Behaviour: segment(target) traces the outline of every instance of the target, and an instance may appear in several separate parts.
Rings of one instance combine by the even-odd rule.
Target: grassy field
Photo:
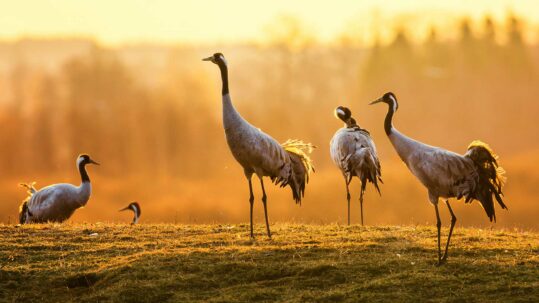
[[[281,224],[273,224],[274,240],[266,239],[263,225],[257,225],[257,241],[248,240],[248,225],[137,225],[94,224],[19,226],[0,225],[0,300],[8,302],[145,302],[349,302],[367,301],[414,302],[539,302],[539,234],[531,232],[456,228],[448,262],[440,268],[436,266],[435,227],[405,226],[370,227],[330,225],[325,226]]]

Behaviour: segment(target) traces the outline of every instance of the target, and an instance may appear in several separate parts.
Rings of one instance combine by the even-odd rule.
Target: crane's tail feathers
[[[32,182],[28,183],[19,183],[19,186],[22,187],[26,188],[29,195],[32,195],[37,192],[36,188],[34,187],[36,183],[37,182]]]
[[[372,183],[380,196],[382,194],[378,185],[378,181],[383,182],[381,178],[381,171],[380,164],[372,150],[368,148],[363,148],[360,152],[355,154],[355,159],[351,160],[352,165],[356,168],[355,173],[360,179],[362,183],[366,185],[366,180]],[[360,163],[357,165],[352,163]]]
[[[296,203],[300,204],[305,192],[305,187],[309,180],[309,175],[315,171],[312,159],[308,156],[316,147],[309,143],[305,143],[300,140],[291,140],[289,139],[281,145],[288,154],[291,161],[291,171],[288,180],[281,180],[281,187],[288,185],[291,187],[293,198]]]
[[[26,198],[21,204],[19,208],[19,223],[21,224],[25,224],[29,215],[28,204],[29,198]]]
[[[476,199],[480,202],[487,214],[490,220],[495,222],[496,220],[493,197],[494,197],[502,209],[508,209],[502,198],[503,194],[502,189],[506,181],[505,171],[498,163],[498,157],[486,143],[476,140],[471,143],[465,156],[469,158],[474,162],[478,175],[478,183],[474,190],[469,192],[466,198],[466,202]]]
[[[28,218],[32,215],[29,210],[28,207],[28,203],[33,195],[37,192],[37,189],[33,186],[35,186],[36,182],[30,182],[28,183],[19,183],[19,186],[27,189],[28,196],[23,201],[20,206],[19,209],[19,222],[20,224],[24,224],[26,223]]]

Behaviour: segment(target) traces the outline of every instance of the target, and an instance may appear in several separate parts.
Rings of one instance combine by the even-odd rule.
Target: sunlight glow
[[[360,1],[346,0],[330,1],[254,1],[232,0],[226,1],[208,0],[204,1],[188,0],[125,0],[109,1],[105,0],[85,1],[61,0],[26,0],[16,1],[0,0],[0,39],[15,39],[21,37],[43,37],[50,36],[71,37],[78,36],[95,38],[103,43],[115,45],[134,42],[197,43],[262,42],[268,39],[268,28],[281,16],[292,16],[299,19],[304,27],[319,41],[332,41],[344,34],[354,34],[365,43],[371,43],[375,37],[373,32],[378,32],[383,41],[400,24],[405,23],[408,28],[412,27],[417,39],[424,37],[430,24],[444,28],[458,18],[467,16],[474,20],[481,20],[486,13],[498,20],[504,20],[508,11],[517,14],[533,25],[539,24],[539,4],[535,1],[526,0],[516,1],[503,0],[449,1],[397,1],[393,0],[377,1],[372,0]]]

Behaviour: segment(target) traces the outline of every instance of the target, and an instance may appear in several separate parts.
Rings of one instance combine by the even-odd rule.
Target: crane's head
[[[131,210],[133,211],[135,216],[133,221],[132,224],[133,224],[137,223],[139,218],[141,214],[141,209],[139,204],[135,200],[128,205],[128,206],[124,208],[119,210],[120,211]]]
[[[82,154],[78,156],[77,163],[78,166],[82,165],[91,164],[100,165],[99,163],[91,159],[89,155],[85,154]]]
[[[343,121],[347,126],[348,127],[353,127],[357,125],[356,119],[352,118],[351,110],[348,108],[343,106],[339,106],[335,109],[335,113],[336,117]]]
[[[388,92],[383,95],[383,96],[376,100],[371,102],[370,105],[375,104],[381,102],[387,103],[393,110],[395,112],[397,111],[398,107],[398,103],[395,95],[391,92]]]
[[[137,201],[132,201],[128,206],[124,208],[119,210],[120,211],[131,210],[137,214],[137,216],[140,215],[140,206]]]
[[[341,120],[346,123],[350,120],[351,116],[351,110],[346,107],[342,106],[338,106],[335,110],[335,116]]]
[[[202,59],[204,61],[211,61],[211,62],[220,66],[227,66],[227,63],[225,58],[223,54],[221,53],[215,53],[215,54],[209,57]]]

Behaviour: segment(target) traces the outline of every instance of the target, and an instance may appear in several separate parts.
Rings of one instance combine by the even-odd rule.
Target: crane
[[[250,220],[250,236],[254,240],[253,225],[253,210],[254,198],[252,184],[252,177],[255,173],[260,181],[267,234],[270,239],[271,237],[267,208],[267,197],[264,186],[263,177],[268,177],[277,185],[283,187],[288,185],[291,189],[293,198],[297,204],[301,204],[310,173],[314,171],[312,161],[309,156],[313,149],[314,145],[298,140],[288,140],[282,144],[249,123],[240,115],[233,105],[229,90],[227,61],[222,53],[216,53],[204,59],[217,65],[220,69],[222,85],[222,111],[225,134],[230,151],[236,160],[243,168],[249,186]]]
[[[504,169],[498,165],[498,157],[486,143],[476,140],[470,143],[465,154],[461,155],[441,148],[428,145],[410,138],[401,133],[393,126],[392,119],[398,108],[397,98],[393,93],[389,92],[369,104],[383,103],[388,104],[388,111],[385,118],[384,125],[385,132],[397,153],[408,168],[427,189],[430,202],[434,205],[437,223],[438,253],[438,265],[442,264],[447,258],[449,245],[452,233],[457,220],[449,202],[449,198],[465,198],[465,202],[469,203],[475,200],[479,201],[491,222],[496,220],[494,204],[494,198],[503,210],[507,208],[502,198],[502,189],[506,180]],[[444,253],[442,256],[440,239],[441,221],[438,208],[439,198],[444,198],[451,217],[451,223]]]
[[[381,178],[381,167],[378,159],[375,145],[368,131],[360,127],[352,116],[351,110],[346,107],[340,106],[335,109],[335,116],[346,124],[336,132],[330,142],[330,152],[332,160],[341,171],[345,180],[348,206],[348,225],[350,225],[350,197],[349,185],[353,177],[358,177],[361,183],[360,197],[361,223],[363,226],[363,197],[366,187],[367,181],[371,182],[380,195],[380,190],[378,185],[378,181],[383,182]]]

